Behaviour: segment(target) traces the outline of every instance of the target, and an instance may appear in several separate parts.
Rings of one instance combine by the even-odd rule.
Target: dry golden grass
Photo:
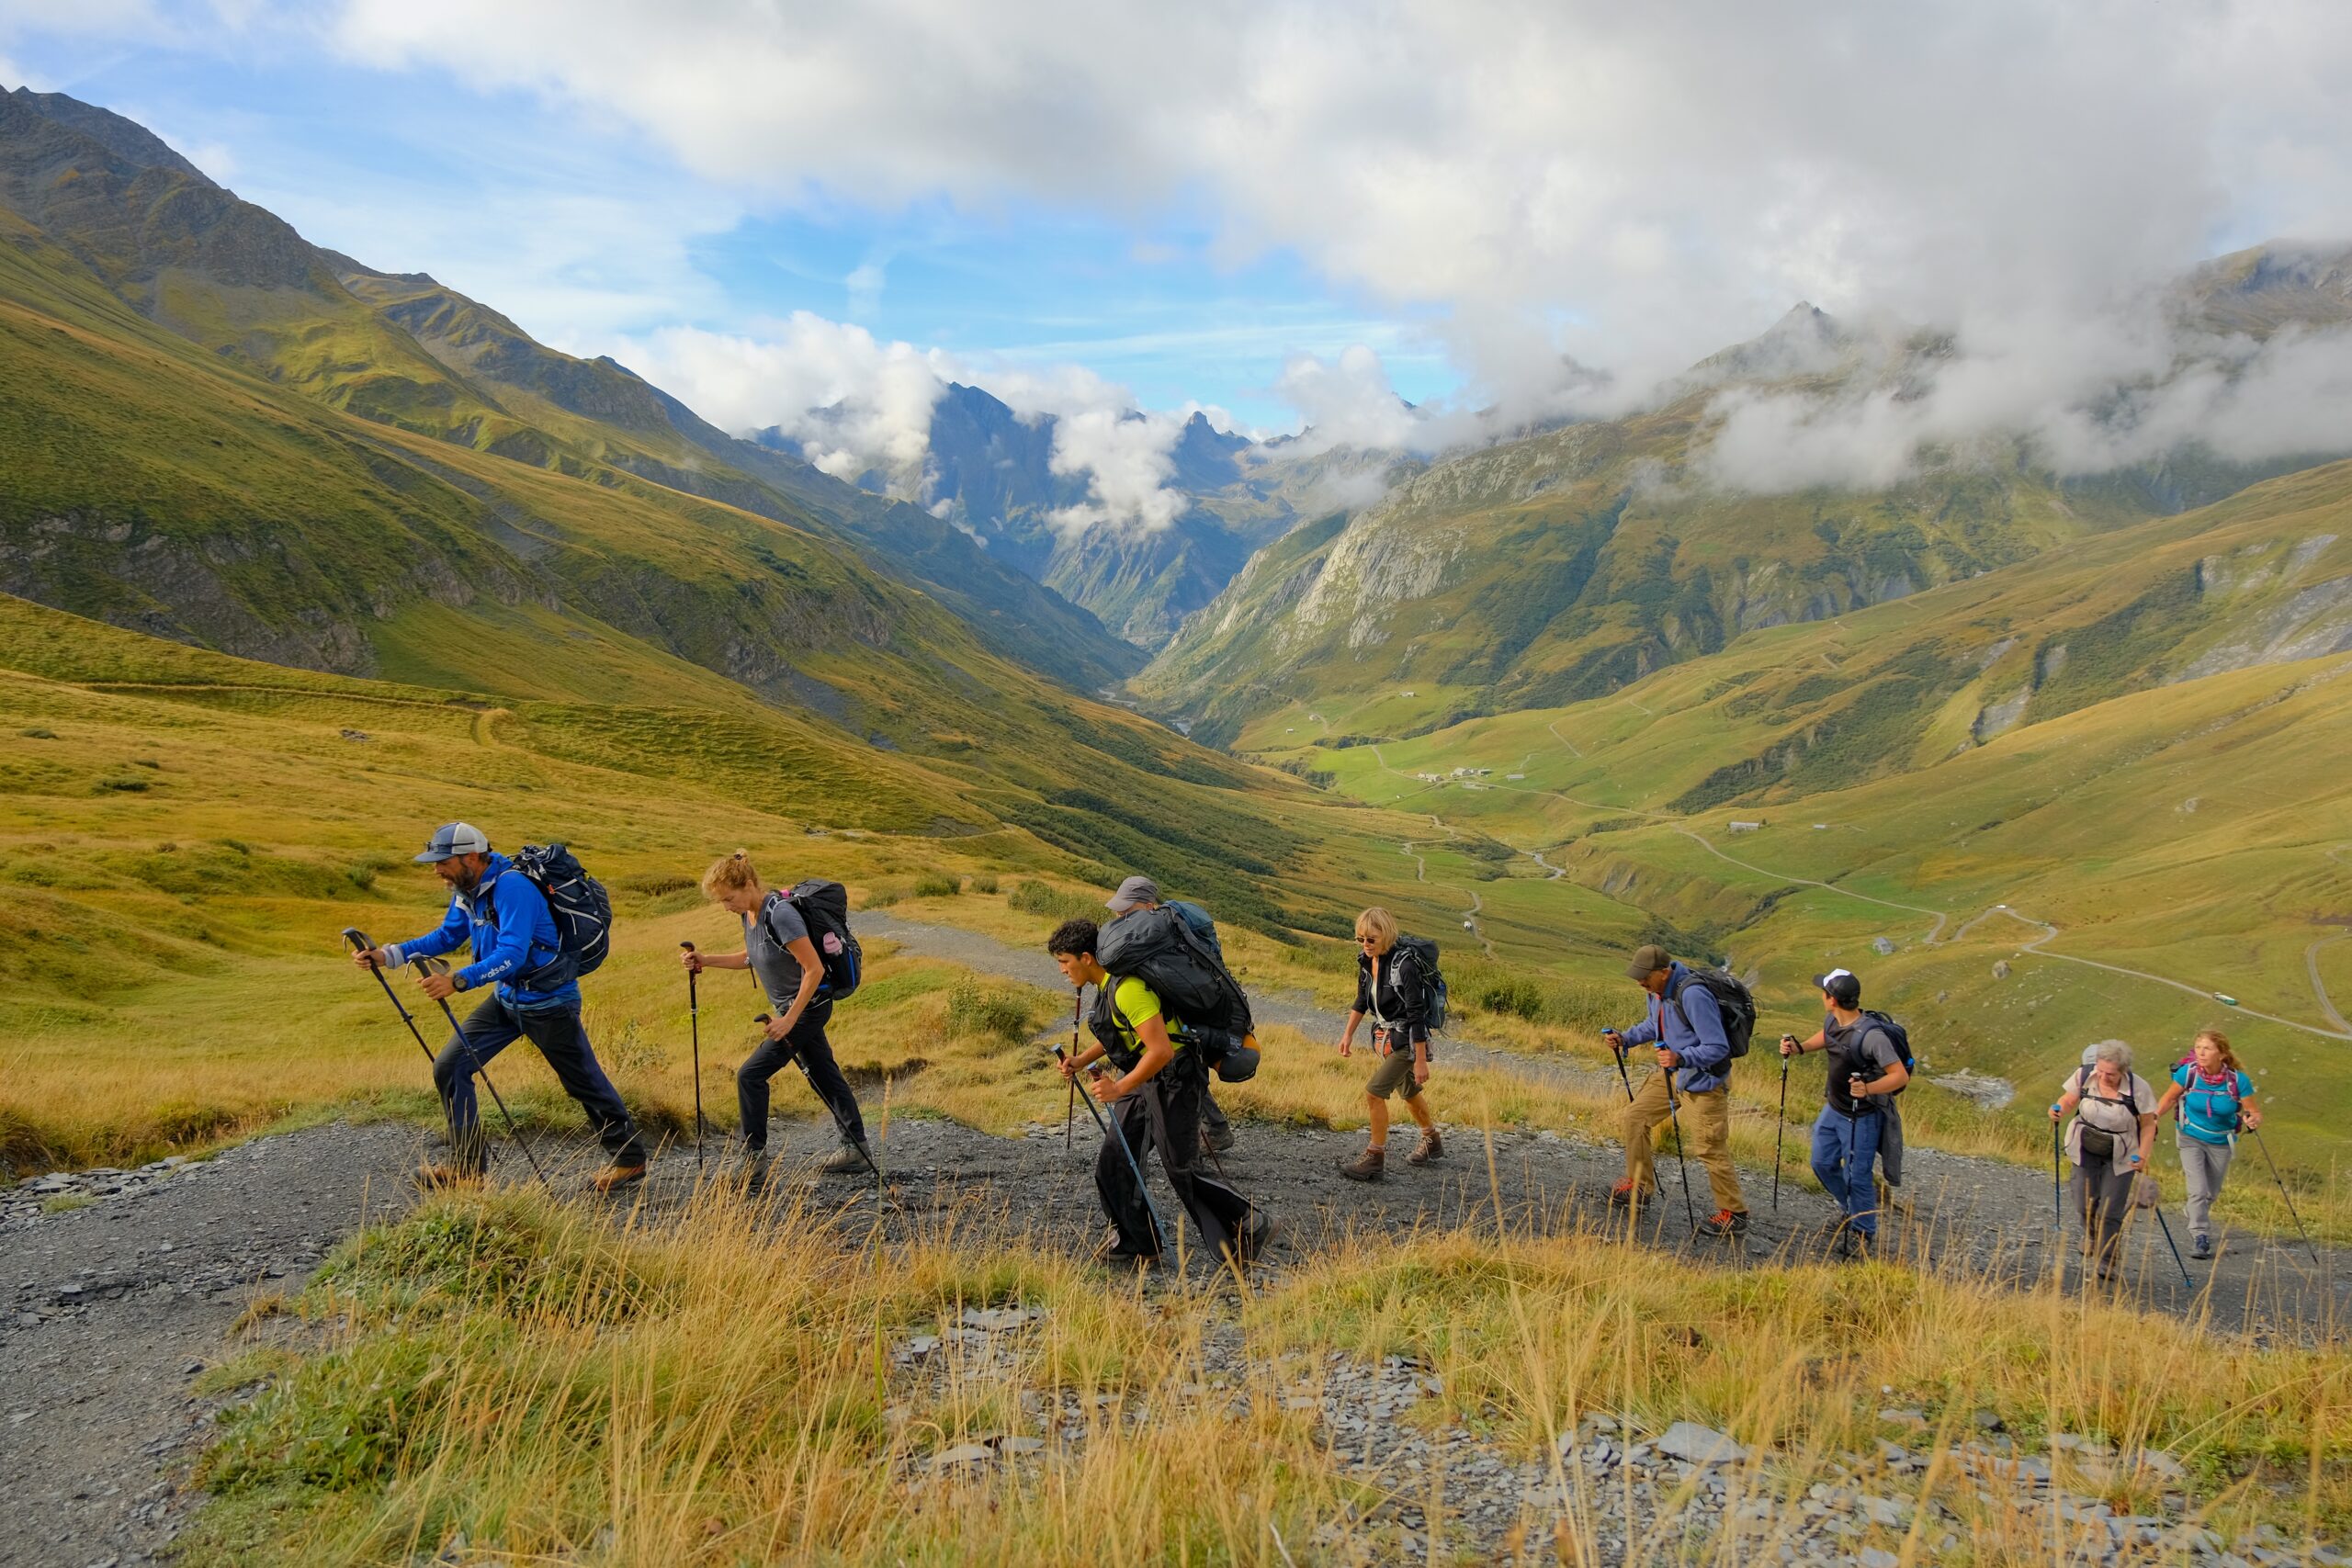
[[[1775,1514],[1748,1537],[1636,1539],[1633,1559],[1734,1564],[1770,1551],[1808,1487],[1879,1435],[1883,1404],[1919,1407],[1948,1444],[1996,1410],[2030,1450],[2058,1430],[2167,1449],[2186,1464],[2193,1517],[2226,1536],[2268,1519],[2300,1540],[2336,1538],[2352,1517],[2352,1360],[2339,1348],[2262,1348],[2107,1304],[1991,1289],[1890,1265],[1724,1273],[1585,1234],[1544,1240],[1448,1235],[1340,1248],[1237,1292],[1230,1279],[1155,1290],[1111,1280],[976,1214],[952,1215],[919,1240],[888,1242],[710,1189],[659,1232],[515,1191],[435,1201],[346,1246],[300,1303],[315,1348],[247,1363],[276,1384],[230,1422],[201,1472],[220,1497],[190,1544],[191,1562],[407,1562],[462,1540],[464,1561],[967,1562],[1282,1562],[1276,1537],[1317,1560],[1345,1560],[1373,1542],[1362,1515],[1382,1497],[1292,1398],[1320,1384],[1332,1362],[1411,1353],[1438,1371],[1444,1391],[1406,1420],[1467,1426],[1505,1460],[1543,1462],[1584,1416],[1709,1422],[1754,1448],[1729,1477],[1734,1497],[1773,1500]],[[1944,1461],[1924,1478],[1872,1478],[1873,1491],[1933,1497],[1953,1512],[1950,1523],[1871,1528],[1845,1545],[1984,1562],[2070,1562],[2090,1541]],[[935,1363],[917,1371],[892,1354],[911,1335],[952,1328],[968,1305],[1042,1309],[1001,1359],[945,1335]],[[1523,1538],[1522,1562],[1598,1562],[1604,1524],[1589,1483],[1569,1472],[1566,1521]],[[1047,1438],[1039,1460],[941,1470],[933,1458],[960,1443],[1008,1435]],[[2144,1482],[2093,1487],[2120,1510],[2158,1502]],[[1457,1561],[1465,1542],[1439,1520],[1430,1561]],[[1428,1476],[1404,1476],[1407,1496],[1425,1501]]]

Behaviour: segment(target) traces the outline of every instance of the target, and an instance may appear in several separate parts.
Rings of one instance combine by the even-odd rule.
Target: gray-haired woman
[[[2125,1042],[2109,1039],[2091,1047],[2086,1064],[2063,1080],[2061,1098],[2049,1110],[2053,1123],[2074,1115],[2066,1135],[2066,1152],[2075,1168],[2072,1182],[2078,1212],[2083,1216],[2086,1251],[2096,1258],[2098,1279],[2108,1281],[2115,1277],[2122,1227],[2132,1207],[2134,1181],[2145,1168],[2157,1127],[2155,1090],[2132,1069],[2132,1052]]]

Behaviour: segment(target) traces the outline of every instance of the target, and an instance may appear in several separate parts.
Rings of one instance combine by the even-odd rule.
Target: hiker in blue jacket
[[[2178,1149],[2187,1188],[2187,1209],[2193,1237],[2192,1257],[2201,1260],[2212,1258],[2211,1205],[2219,1195],[2234,1152],[2236,1133],[2259,1127],[2262,1114],[2255,1103],[2255,1086],[2239,1063],[2225,1033],[2211,1027],[2197,1035],[2191,1057],[2177,1066],[2155,1110],[2158,1119],[2177,1108]]]
[[[1678,1105],[1683,1134],[1707,1171],[1717,1210],[1699,1225],[1700,1233],[1721,1239],[1747,1233],[1750,1221],[1728,1148],[1730,1042],[1717,1000],[1704,985],[1694,983],[1691,971],[1657,944],[1644,944],[1633,953],[1625,973],[1647,993],[1645,1019],[1629,1029],[1603,1031],[1603,1038],[1621,1055],[1634,1047],[1655,1043],[1657,1069],[1634,1095],[1625,1112],[1626,1176],[1611,1190],[1612,1206],[1649,1201],[1655,1192],[1654,1139]]]
[[[472,1076],[516,1038],[527,1038],[538,1048],[568,1093],[582,1106],[610,1160],[592,1182],[600,1193],[643,1179],[647,1158],[639,1130],[594,1055],[581,1022],[582,999],[571,957],[564,953],[546,897],[505,855],[493,852],[484,833],[468,823],[452,821],[439,828],[415,863],[431,864],[452,896],[442,925],[413,940],[354,953],[354,964],[395,968],[414,961],[438,958],[469,944],[474,961],[452,971],[428,964],[419,982],[426,997],[438,1002],[457,993],[492,987],[435,1060],[434,1074],[451,1129],[451,1164],[427,1163],[418,1174],[427,1188],[478,1184],[488,1163]]]

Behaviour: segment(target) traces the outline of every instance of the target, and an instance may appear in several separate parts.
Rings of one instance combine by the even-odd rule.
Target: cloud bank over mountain
[[[1956,332],[1962,364],[1928,396],[1826,409],[1761,400],[1729,405],[1717,470],[1769,482],[1882,475],[1905,453],[2011,417],[2033,421],[2069,463],[2112,461],[2201,416],[2222,444],[2255,442],[2272,398],[2341,381],[2317,344],[2284,344],[2233,388],[2178,389],[2121,434],[2069,414],[2078,389],[2202,351],[2156,341],[2118,307],[2210,254],[2276,234],[2352,231],[2352,131],[2335,88],[2352,74],[2352,35],[2333,6],[2304,1],[2154,7],[2117,0],[2065,6],[2019,0],[1892,8],[1715,2],[1685,6],[1228,4],[1114,9],[1053,1],[978,8],[933,0],[854,6],[692,0],[655,9],[606,0],[345,0],[329,25],[336,48],[381,66],[435,66],[485,89],[523,89],[631,120],[699,176],[778,201],[950,202],[977,210],[1018,198],[1135,213],[1184,198],[1206,202],[1224,256],[1293,251],[1335,284],[1392,307],[1431,306],[1465,384],[1456,407],[1403,410],[1368,352],[1292,363],[1277,388],[1327,440],[1426,450],[1462,437],[1474,407],[1512,424],[1621,410],[1802,297],[1844,317],[1875,312]],[[1101,407],[1073,424],[1069,459],[1098,477],[1102,514],[1148,523],[1155,512],[1148,434]],[[922,351],[891,349],[865,401],[860,439],[897,451]],[[799,326],[776,342],[808,344],[815,364],[781,382],[833,385],[825,333]],[[794,419],[781,400],[749,417]]]

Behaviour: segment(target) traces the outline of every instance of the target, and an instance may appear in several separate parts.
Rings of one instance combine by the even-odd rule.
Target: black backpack
[[[1891,1043],[1907,1074],[1916,1077],[1921,1066],[1911,1046],[1906,1027],[1882,1010],[1862,1010],[1860,1021],[1852,1029],[1852,1042],[1857,1047],[1872,1029],[1883,1032]],[[1859,1072],[1866,1065],[1859,1056],[1848,1066]],[[1894,1089],[1891,1094],[1900,1094],[1903,1089]],[[1865,1072],[1864,1077],[1874,1076]]]
[[[589,874],[562,841],[541,846],[526,844],[514,857],[514,865],[546,898],[558,932],[561,955],[570,961],[569,979],[586,975],[599,968],[609,953],[612,911],[609,893],[600,881]],[[526,978],[528,989],[551,989],[546,978],[555,972],[555,964],[545,964]]]
[[[1669,991],[1667,999],[1689,1025],[1688,1014],[1681,1008],[1679,998],[1682,987],[1696,983],[1717,1001],[1733,1060],[1746,1056],[1752,1040],[1757,1018],[1756,1003],[1747,986],[1727,972],[1717,968],[1688,968],[1683,985]]]
[[[1399,934],[1394,945],[1394,951],[1410,959],[1425,980],[1425,1024],[1431,1032],[1444,1032],[1449,1019],[1449,997],[1448,985],[1440,966],[1440,949],[1433,939]]]
[[[1125,914],[1100,931],[1095,958],[1115,979],[1138,978],[1158,996],[1168,1014],[1182,1021],[1211,1068],[1227,1081],[1242,1081],[1256,1070],[1255,1052],[1243,1043],[1255,1029],[1247,995],[1183,912],[1169,905]]]
[[[862,948],[849,927],[848,894],[840,883],[814,877],[795,885],[785,896],[808,929],[811,942],[819,955],[824,975],[818,998],[837,1002],[854,994],[862,981]]]

